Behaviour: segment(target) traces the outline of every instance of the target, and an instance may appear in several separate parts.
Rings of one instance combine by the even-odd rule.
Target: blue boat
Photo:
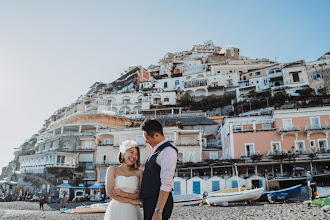
[[[272,196],[281,195],[286,195],[284,199],[297,197],[301,195],[301,189],[302,185],[300,184],[295,186],[283,189],[271,191],[265,191],[257,201],[268,201],[268,197],[267,196],[268,194],[272,194]]]

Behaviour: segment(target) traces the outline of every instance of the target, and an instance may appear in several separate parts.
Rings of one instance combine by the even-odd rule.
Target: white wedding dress
[[[126,203],[120,202],[114,199],[112,199],[107,208],[105,215],[105,220],[140,220],[141,218],[141,211],[139,206],[137,205],[133,205],[129,203]],[[115,188],[119,188],[123,191],[129,193],[135,193],[138,191],[139,183],[139,178],[136,176],[128,176],[130,177],[122,176],[117,176],[115,180]]]

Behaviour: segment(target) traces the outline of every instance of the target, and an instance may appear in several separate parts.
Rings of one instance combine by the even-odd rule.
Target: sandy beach
[[[180,207],[175,207],[171,219],[179,220],[180,219],[257,219],[302,219],[330,219],[330,213],[325,213],[316,207],[309,208],[305,205],[301,203],[270,204],[269,204],[255,203],[257,204],[243,205],[242,204],[236,205],[230,205],[226,207],[190,206]],[[19,202],[10,202],[6,203],[2,202],[0,205],[0,219],[20,219],[25,220],[44,219],[51,220],[55,219],[72,220],[81,220],[104,219],[104,213],[98,214],[64,214],[46,204],[44,207],[45,211],[39,211],[39,203]]]

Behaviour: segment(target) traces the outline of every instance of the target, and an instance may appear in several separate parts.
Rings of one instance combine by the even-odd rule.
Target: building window
[[[209,159],[214,160],[218,159],[218,153],[216,152],[210,152],[209,155]]]
[[[195,162],[195,152],[193,151],[188,151],[188,161],[191,162]]]
[[[295,72],[291,73],[292,75],[293,82],[299,82],[300,81],[299,78],[299,72]]]
[[[320,118],[318,117],[311,117],[310,120],[312,130],[313,129],[321,129]]]
[[[136,141],[138,145],[144,145],[143,138],[143,136],[142,135],[138,135],[137,137],[136,135]]]
[[[245,144],[245,156],[250,156],[254,155],[254,151],[255,153],[254,148],[254,143],[247,143],[249,144]]]
[[[311,76],[311,80],[319,80],[323,79],[323,74],[319,72],[314,72]]]
[[[155,98],[154,99],[154,104],[160,104],[161,100],[161,98],[157,97]]]
[[[257,76],[262,74],[260,72],[256,72],[255,75]]]
[[[315,147],[315,140],[310,140],[310,147],[313,148]]]
[[[107,161],[107,155],[103,154],[102,156],[101,154],[101,162],[104,163]]]
[[[206,80],[201,80],[200,82],[200,86],[206,86],[207,84]]]
[[[327,139],[318,139],[319,150],[322,154],[323,153],[327,152],[328,146]]]
[[[252,76],[253,74],[254,73],[250,73],[249,76]]]
[[[164,82],[164,88],[167,88],[168,87],[167,82]]]
[[[271,142],[271,150],[273,154],[280,154],[281,152],[281,146],[280,142]]]
[[[179,80],[176,80],[175,82],[175,86],[178,86],[180,84]]]
[[[297,148],[295,148],[297,152],[302,153],[304,153],[305,148],[305,144],[304,141],[295,141],[295,147]]]
[[[164,102],[169,102],[169,98],[164,98]]]
[[[262,124],[262,128],[263,130],[267,130],[271,129],[271,124]]]
[[[293,130],[292,121],[292,119],[282,119],[283,126],[283,130],[290,131],[288,130]]]
[[[234,132],[238,132],[243,131],[243,126],[235,126],[234,128]]]

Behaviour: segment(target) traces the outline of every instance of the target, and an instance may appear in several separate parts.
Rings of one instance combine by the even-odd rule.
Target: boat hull
[[[297,197],[301,195],[301,184],[291,187],[279,190],[271,191],[265,191],[258,200],[259,201],[268,201],[267,195],[269,194],[276,193],[280,194],[281,193],[287,193],[286,199],[288,198],[292,198]]]
[[[201,195],[195,194],[188,194],[186,195],[177,195],[173,196],[173,202],[174,206],[184,206],[193,205],[197,205],[201,203],[202,203],[203,199]]]
[[[264,188],[256,188],[258,189],[247,190],[239,192],[225,193],[219,193],[213,194],[209,196],[206,198],[206,202],[209,204],[220,204],[226,202],[239,202],[250,201],[254,201],[260,198],[264,190]]]

